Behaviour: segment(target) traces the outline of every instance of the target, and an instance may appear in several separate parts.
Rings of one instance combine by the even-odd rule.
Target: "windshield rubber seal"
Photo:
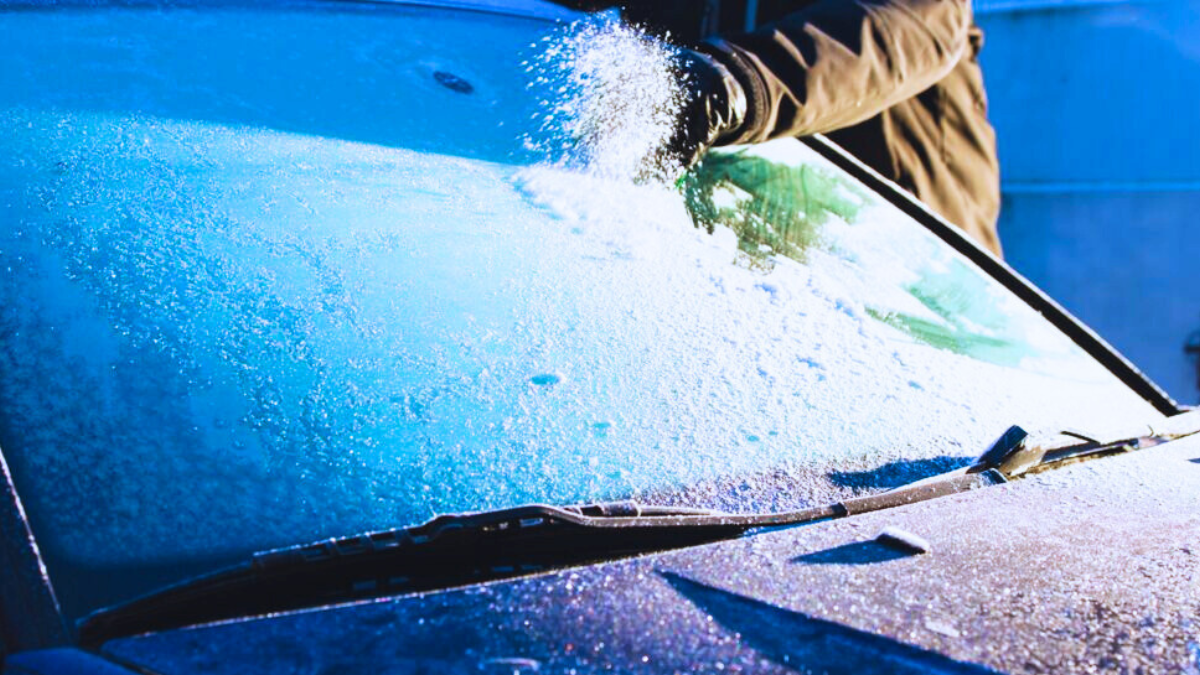
[[[824,136],[813,135],[798,140],[853,177],[924,227],[965,257],[1040,314],[1122,382],[1164,415],[1171,416],[1187,412],[1175,400],[1101,337],[996,255],[980,246],[962,230],[940,216],[912,195],[870,168]]]

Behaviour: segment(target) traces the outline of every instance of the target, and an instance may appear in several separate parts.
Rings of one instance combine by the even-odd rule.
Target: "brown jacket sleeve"
[[[726,64],[746,90],[749,107],[744,125],[735,133],[717,141],[721,144],[758,142],[784,136],[800,136],[823,133],[862,122],[934,85],[949,72],[968,49],[968,33],[973,21],[970,0],[819,0],[753,32],[710,40],[705,49]]]

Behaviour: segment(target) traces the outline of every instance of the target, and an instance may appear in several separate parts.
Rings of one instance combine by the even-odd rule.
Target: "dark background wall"
[[[983,59],[1002,163],[1004,203],[1000,231],[1008,261],[1099,332],[1181,402],[1198,402],[1195,366],[1184,353],[1184,343],[1200,322],[1200,1],[976,0],[977,21],[987,33]]]

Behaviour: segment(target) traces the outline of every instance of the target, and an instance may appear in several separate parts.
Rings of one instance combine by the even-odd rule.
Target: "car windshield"
[[[678,185],[634,184],[541,163],[529,140],[542,98],[523,65],[543,38],[564,29],[550,22],[480,12],[339,3],[253,8],[192,4],[188,7],[33,9],[0,13],[0,270],[0,440],[64,609],[71,618],[274,546],[415,524],[441,513],[622,498],[746,512],[796,508],[897,484],[964,464],[1012,423],[1091,429],[1154,419],[1154,410],[1034,311],[896,208],[794,139],[716,153]]]

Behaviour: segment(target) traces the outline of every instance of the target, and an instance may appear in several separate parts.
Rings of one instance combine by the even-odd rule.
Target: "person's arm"
[[[945,76],[965,53],[972,16],[970,0],[823,0],[750,33],[720,37],[709,41],[701,48],[727,68],[745,91],[746,114],[738,128],[717,138],[717,144],[757,142],[784,136],[799,136],[826,132],[859,123],[923,91]]]

